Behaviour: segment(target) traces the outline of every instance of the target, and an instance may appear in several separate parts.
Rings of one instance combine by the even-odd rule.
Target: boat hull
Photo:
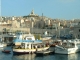
[[[77,47],[73,48],[56,48],[55,46],[55,53],[62,54],[72,54],[78,52],[79,50]]]
[[[16,54],[32,54],[36,52],[36,51],[40,51],[49,49],[49,47],[47,47],[43,48],[33,49],[13,49],[13,52],[14,56]]]
[[[4,45],[0,46],[1,48],[5,46],[2,46]]]
[[[0,44],[0,47],[4,47],[4,44]]]
[[[55,52],[53,51],[46,50],[44,51],[37,51],[36,54],[37,56],[41,56],[45,55],[52,54]]]
[[[1,52],[5,53],[10,53],[12,51],[7,50],[5,50]]]

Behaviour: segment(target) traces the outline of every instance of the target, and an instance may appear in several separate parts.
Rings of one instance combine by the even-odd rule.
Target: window
[[[32,40],[32,38],[27,38],[28,40]]]
[[[80,28],[79,31],[80,33]]]

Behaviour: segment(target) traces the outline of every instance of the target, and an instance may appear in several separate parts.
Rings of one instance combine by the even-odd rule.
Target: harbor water
[[[13,55],[12,48],[10,47],[3,47],[5,48],[0,48],[0,60],[80,60],[80,52],[75,54],[67,55],[56,54],[46,55],[40,56],[36,56],[36,54],[32,54],[18,55]],[[12,52],[9,54],[1,53],[3,52],[1,51],[5,49],[6,50],[10,50]]]

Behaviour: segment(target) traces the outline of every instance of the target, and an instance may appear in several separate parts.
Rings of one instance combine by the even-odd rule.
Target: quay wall
[[[56,29],[58,30],[54,29],[44,29],[32,28],[12,28],[6,27],[6,30],[14,32],[16,31],[20,31],[29,32],[33,34],[44,34],[46,30],[48,33],[48,34],[59,35],[69,34],[70,29],[69,28],[65,29],[60,29],[62,30]],[[1,30],[0,29],[0,31],[1,31]],[[3,31],[3,30],[2,29],[2,31]]]

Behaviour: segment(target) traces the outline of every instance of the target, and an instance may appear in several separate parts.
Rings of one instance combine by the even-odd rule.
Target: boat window
[[[79,31],[80,33],[80,28]]]
[[[40,48],[40,45],[38,45],[38,48]]]
[[[13,40],[14,40],[18,37],[14,37]]]
[[[73,46],[76,44],[72,43],[72,47]]]
[[[23,43],[20,45],[24,46],[26,44]]]
[[[29,44],[26,45],[29,46]]]
[[[66,43],[61,44],[64,46],[65,46],[68,44]]]

